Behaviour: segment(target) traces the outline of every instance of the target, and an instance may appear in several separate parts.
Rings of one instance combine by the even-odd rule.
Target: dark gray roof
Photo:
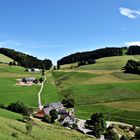
[[[68,114],[67,110],[63,109],[58,109],[58,113],[61,114]]]
[[[31,77],[27,78],[23,78],[24,80],[30,82],[32,82],[37,78]]]
[[[56,102],[48,104],[45,106],[50,108],[57,109],[64,108],[63,104],[60,102]]]

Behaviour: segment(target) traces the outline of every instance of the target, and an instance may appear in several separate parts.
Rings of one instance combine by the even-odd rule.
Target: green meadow
[[[52,125],[47,124],[37,120],[33,120],[35,121],[31,134],[27,135],[26,134],[26,124],[22,122],[23,118],[23,116],[19,114],[7,110],[1,109],[0,110],[0,118],[1,122],[0,129],[0,139],[3,140],[26,140],[24,139],[33,140],[47,140],[45,139],[53,140],[57,140],[58,138],[62,140],[68,139],[69,140],[90,140],[90,138],[74,130],[68,130],[60,126]],[[0,104],[8,105],[13,102],[15,102],[18,100],[23,102],[27,105],[32,106],[30,107],[37,108],[38,106],[38,96],[37,94],[40,89],[40,85],[26,86],[22,86],[16,85],[17,81],[17,79],[20,79],[26,77],[34,77],[38,78],[42,76],[40,74],[25,72],[25,68],[18,66],[10,66],[6,64],[2,63],[0,65]],[[58,93],[57,87],[55,86],[55,82],[50,72],[46,72],[47,78],[47,80],[44,85],[44,88],[41,94],[42,104],[44,105],[51,102],[60,101],[61,97]],[[3,59],[6,61],[7,56]],[[14,132],[15,136],[11,136]]]
[[[0,62],[3,63],[9,63],[10,61],[14,61],[12,59],[2,54],[0,54]]]
[[[96,60],[96,64],[82,66],[78,68],[70,69],[70,68],[52,72],[56,82],[56,85],[61,96],[68,98],[74,98],[76,103],[76,116],[80,118],[88,119],[92,113],[99,112],[103,112],[107,120],[118,121],[134,124],[140,126],[140,75],[132,74],[128,74],[124,73],[122,69],[126,65],[127,60],[131,59],[140,60],[140,55],[134,56],[127,56],[111,57],[103,58]]]
[[[11,112],[6,110],[0,109],[0,118],[1,122],[0,129],[0,139],[3,140],[40,140],[47,140],[45,139],[54,140],[58,140],[58,138],[62,140],[91,140],[91,138],[87,137],[87,136],[80,133],[74,130],[69,130],[64,128],[60,126],[53,125],[45,123],[42,122],[35,119],[34,120],[34,124],[32,130],[30,134],[26,135],[26,123],[22,122],[23,117],[20,115],[16,113]]]

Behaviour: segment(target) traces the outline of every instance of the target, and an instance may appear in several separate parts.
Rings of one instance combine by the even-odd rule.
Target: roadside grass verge
[[[41,100],[43,105],[46,105],[47,103],[56,102],[61,100],[61,97],[59,93],[58,94],[58,90],[55,84],[55,82],[51,73],[52,72],[46,72],[46,75],[47,79],[45,83],[44,82],[44,87],[42,92],[41,95]]]

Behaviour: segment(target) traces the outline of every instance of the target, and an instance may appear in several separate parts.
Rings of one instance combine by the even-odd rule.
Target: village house
[[[40,69],[36,68],[28,68],[24,71],[29,72],[40,73],[42,71]]]
[[[38,111],[38,112],[35,116],[35,117],[42,118],[46,115],[49,115],[50,111],[54,109],[56,109],[58,112],[58,110],[61,111],[59,110],[64,109],[64,107],[62,103],[60,102],[55,102],[53,103],[47,104],[47,105],[43,107],[43,109]]]
[[[43,111],[44,109],[45,114],[49,114],[50,111],[54,109],[58,110],[59,109],[64,109],[64,107],[62,103],[60,102],[53,102],[55,103],[46,104],[48,105],[44,106]]]
[[[40,118],[42,119],[45,115],[49,115],[51,110],[56,109],[58,113],[58,119],[61,123],[63,125],[65,123],[69,123],[71,125],[75,123],[75,121],[73,111],[71,112],[72,111],[67,111],[61,102],[55,102],[53,103],[47,104],[43,109],[38,111],[39,112],[35,114],[35,117]]]
[[[30,78],[24,78],[23,77],[22,82],[27,83],[35,83],[35,82],[37,79],[33,77],[28,77]]]
[[[72,116],[68,115],[62,122],[62,126],[63,125],[66,123],[70,125],[73,125],[76,121],[76,119]]]

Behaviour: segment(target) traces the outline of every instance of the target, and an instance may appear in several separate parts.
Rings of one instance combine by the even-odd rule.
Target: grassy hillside
[[[140,75],[131,74],[127,74],[123,73],[122,68],[126,63],[128,59],[140,60],[140,56],[136,55],[137,56],[130,56],[110,57],[106,58],[98,59],[96,64],[82,66],[77,69],[71,69],[73,70],[68,69],[56,71],[53,72],[53,76],[55,77],[57,87],[62,96],[66,97],[68,96],[74,98],[76,102],[76,113],[77,117],[88,119],[92,113],[97,112],[104,112],[106,119],[111,120],[120,121],[135,124],[140,126]]]
[[[0,53],[0,62],[3,63],[9,63],[10,61],[14,61],[12,59]]]
[[[29,135],[26,135],[26,127],[25,129],[26,124],[18,120],[22,120],[22,116],[18,114],[8,111],[0,109],[0,118],[1,122],[0,129],[0,139],[3,140],[40,140],[47,140],[45,139],[54,140],[89,140],[91,139],[82,134],[74,130],[68,130],[60,126],[52,125],[50,125],[46,123],[41,122],[37,120],[33,120],[35,121],[35,123],[31,132]],[[16,137],[13,137],[12,135],[13,133],[16,134]]]
[[[123,56],[118,56],[108,57],[97,59],[95,64],[81,66],[75,69],[82,70],[119,70],[123,68],[121,67],[124,67],[128,60],[132,59],[138,61],[140,60],[140,55],[127,55]],[[65,69],[69,69],[73,68],[79,64],[77,63],[73,63],[71,64],[61,65],[60,68]]]

